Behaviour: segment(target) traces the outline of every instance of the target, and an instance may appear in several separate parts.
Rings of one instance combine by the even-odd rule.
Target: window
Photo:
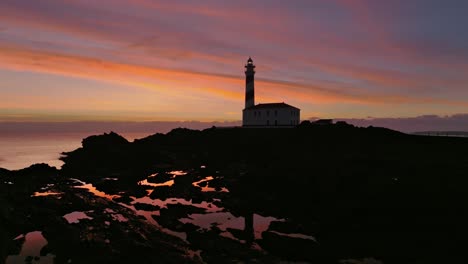
[[[267,126],[269,126],[269,120],[267,120]]]
[[[269,116],[269,110],[266,111],[267,116]]]
[[[260,112],[259,110],[258,115],[261,116],[261,111]]]
[[[277,126],[277,120],[275,120],[275,126]]]
[[[277,110],[275,110],[275,116],[277,116]]]

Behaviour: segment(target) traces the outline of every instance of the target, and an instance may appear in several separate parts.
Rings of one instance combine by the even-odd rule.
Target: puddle
[[[113,214],[111,215],[114,221],[123,222],[128,222],[128,219],[126,218],[121,214]]]
[[[210,202],[203,201],[200,203],[192,203],[192,200],[187,200],[180,198],[169,198],[165,200],[157,199],[152,199],[148,196],[140,198],[130,197],[134,199],[131,203],[131,205],[132,205],[136,203],[144,203],[146,204],[159,206],[161,208],[167,208],[168,203],[169,204],[177,204],[188,205],[200,208],[205,209],[207,213],[211,213],[218,212],[224,210],[224,208],[221,208]]]
[[[80,212],[76,211],[71,213],[70,213],[63,216],[67,221],[70,224],[75,223],[79,223],[80,220],[87,219],[91,220],[94,219],[88,216],[83,212]]]
[[[142,180],[137,183],[139,185],[155,187],[166,186],[171,186],[174,184],[174,180],[173,179],[162,183],[156,183],[148,182],[148,179],[151,178],[157,177],[158,173],[155,173],[148,176],[147,179]],[[172,175],[172,178],[179,176],[187,175],[187,172],[179,170],[180,171],[171,171],[166,173]]]
[[[315,242],[317,242],[315,238],[312,236],[296,233],[283,233],[275,231],[270,231],[268,232],[274,233],[278,235],[283,236],[294,238],[298,238],[302,239],[311,240]]]
[[[184,218],[178,220],[183,223],[191,223],[201,228],[209,230],[215,224],[221,231],[220,235],[226,237],[242,242],[227,230],[229,228],[241,230],[250,230],[251,236],[257,239],[261,239],[261,234],[268,229],[271,221],[284,221],[284,219],[278,219],[274,217],[266,217],[256,214],[252,214],[247,222],[243,216],[237,217],[228,212],[223,208],[216,205],[212,202],[203,201],[199,203],[193,203],[192,200],[187,200],[180,198],[169,198],[164,200],[158,199],[151,199],[149,196],[153,190],[149,189],[145,197],[137,198],[131,195],[130,198],[134,200],[129,204],[119,203],[118,204],[132,210],[137,215],[142,216],[151,224],[155,226],[165,233],[178,237],[187,242],[187,234],[184,232],[177,232],[161,226],[153,217],[153,215],[160,215],[160,211],[156,207],[154,211],[141,210],[137,210],[134,205],[139,203],[157,206],[162,209],[167,208],[169,204],[180,204],[205,209],[204,213],[191,214]],[[155,187],[164,186],[172,186],[174,183],[174,178],[178,176],[186,175],[187,172],[178,170],[165,173],[172,175],[172,179],[162,183],[154,183],[148,182],[148,178],[157,177],[158,173],[150,174],[147,179],[138,182],[139,185]],[[200,188],[202,192],[216,192],[215,188],[209,186],[209,181],[213,180],[214,176],[208,176],[200,180],[193,182],[192,186]],[[74,186],[77,188],[84,188],[97,196],[104,197],[110,199],[120,196],[116,195],[109,195],[98,190],[91,184],[76,180],[82,186]],[[125,222],[129,220],[111,209],[106,209],[105,212],[111,215],[114,221]],[[287,235],[308,239],[313,239],[313,237],[297,234],[280,234]],[[222,187],[220,192],[229,192],[228,188]],[[213,202],[221,202],[220,198],[213,198]],[[104,225],[108,226],[111,224],[108,220]],[[246,227],[246,222],[251,226]]]
[[[13,239],[14,240],[18,240],[24,238],[25,236],[26,235],[22,234]]]
[[[106,213],[110,214],[112,218],[114,221],[123,222],[128,222],[128,219],[121,214],[117,213],[113,210],[109,208],[107,208],[103,211]],[[106,225],[110,225],[110,223]]]
[[[191,223],[202,228],[210,229],[212,225],[216,224],[221,231],[225,231],[229,228],[244,230],[246,230],[245,217],[236,217],[228,212],[216,212],[218,213],[198,214],[192,214],[185,218],[179,219],[183,223]],[[257,214],[253,214],[253,227],[254,235],[255,239],[261,239],[262,232],[266,231],[272,221],[284,221],[284,219],[279,219],[272,217],[265,217]],[[226,232],[225,236],[232,238],[229,232]]]
[[[139,185],[155,187],[166,186],[172,186],[174,184],[174,180],[170,180],[162,183],[151,183],[146,179],[136,183]]]
[[[82,185],[74,186],[74,188],[85,189],[92,193],[96,196],[109,199],[112,200],[112,199],[122,197],[119,195],[111,195],[101,191],[97,190],[96,187],[89,183],[86,183],[82,181],[75,179],[71,179]]]
[[[192,183],[193,186],[200,188],[202,192],[215,192],[216,190],[215,188],[211,187],[209,187],[209,181],[213,180],[215,178],[212,176],[208,176],[203,179]],[[229,192],[228,188],[222,187],[220,191],[221,192]],[[207,182],[206,186],[200,186],[201,183],[205,183],[203,182]]]
[[[50,191],[46,191],[44,192],[36,192],[32,195],[30,196],[33,197],[50,196],[60,195],[63,193]]]
[[[187,172],[179,170],[180,171],[173,171],[167,173],[169,174],[173,174],[171,175],[178,176],[187,175]]]
[[[7,264],[26,263],[38,263],[45,264],[54,263],[55,256],[50,254],[46,256],[40,256],[40,252],[42,248],[48,244],[47,240],[43,237],[42,232],[38,231],[34,231],[26,234],[27,235],[21,235],[14,239],[16,240],[26,238],[21,248],[19,255],[12,255],[8,256],[5,263]],[[31,262],[27,262],[27,257],[33,258]]]
[[[118,203],[121,205],[135,212],[137,215],[145,217],[148,223],[152,224],[158,228],[163,232],[170,235],[175,236],[181,239],[185,242],[188,243],[187,238],[187,234],[184,232],[177,232],[163,227],[151,216],[154,215],[159,215],[159,211],[155,211],[151,212],[151,211],[138,210],[137,211],[133,205],[129,205],[122,203]]]
[[[35,197],[48,196],[60,195],[63,193],[55,192],[48,191],[44,192],[36,192],[32,195],[31,196],[31,197]]]
[[[210,192],[215,191],[215,188],[209,187],[209,184],[207,183],[206,186],[202,186],[198,185],[205,182],[208,182],[214,179],[212,176],[208,176],[203,179],[199,181],[195,182],[192,183],[193,186],[200,188],[202,192]]]

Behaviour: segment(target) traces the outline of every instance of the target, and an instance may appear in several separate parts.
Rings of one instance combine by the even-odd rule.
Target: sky
[[[239,121],[244,103],[245,84],[244,65],[250,55],[256,65],[256,103],[285,102],[300,108],[302,120],[317,117],[355,119],[380,118],[395,119],[427,116],[456,117],[468,112],[468,37],[466,33],[468,0],[259,0],[255,1],[189,0],[156,1],[151,0],[1,0],[0,5],[0,122],[115,121]]]

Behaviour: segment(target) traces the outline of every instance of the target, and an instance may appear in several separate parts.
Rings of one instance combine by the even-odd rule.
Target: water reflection
[[[186,239],[188,235],[184,232],[178,232],[161,226],[152,216],[160,216],[160,209],[167,209],[172,204],[178,204],[187,206],[191,206],[204,209],[203,213],[198,213],[190,214],[186,217],[178,219],[181,223],[185,224],[190,223],[202,229],[210,230],[215,226],[221,231],[220,235],[225,237],[243,242],[251,245],[252,248],[260,248],[254,241],[262,239],[262,233],[268,230],[271,222],[276,221],[282,222],[286,220],[268,216],[264,216],[250,212],[244,212],[243,215],[237,217],[218,204],[222,202],[220,198],[213,198],[213,202],[202,201],[198,203],[192,202],[194,201],[176,197],[165,199],[153,199],[149,197],[154,189],[149,189],[144,197],[138,198],[130,195],[131,200],[130,204],[120,203],[120,205],[132,210],[137,215],[142,216],[151,224],[157,227],[163,232],[180,238],[188,243]],[[152,183],[148,182],[148,178],[158,177],[158,173],[151,174],[147,179],[139,182],[138,184],[154,187],[165,186],[173,186],[175,177],[188,174],[183,171],[172,171],[166,173],[170,176],[168,181],[161,183]],[[208,176],[200,180],[191,183],[191,185],[199,188],[204,192],[215,192],[215,188],[209,186],[210,181],[214,180],[214,176]],[[93,185],[77,180],[82,186],[74,186],[77,188],[84,188],[97,196],[110,199],[121,196],[117,195],[109,195],[96,189]],[[269,231],[279,235],[316,241],[313,237],[301,234],[285,234],[274,231]],[[112,209],[106,209],[105,213],[110,213],[114,221],[119,221],[124,222],[129,221],[123,215],[117,214]],[[154,206],[154,208],[148,207],[143,210],[136,210],[135,204],[145,204]],[[223,192],[230,192],[225,187],[221,187]],[[110,221],[105,224],[110,226]]]
[[[275,231],[269,231],[269,232],[277,234],[283,236],[294,238],[298,238],[307,240],[311,240],[315,242],[317,242],[315,238],[312,236],[296,233],[283,233]]]
[[[209,186],[209,181],[213,180],[215,178],[212,176],[208,176],[204,178],[203,179],[192,183],[193,186],[200,188],[202,192],[213,192],[217,189]],[[230,191],[225,187],[221,187],[221,188],[220,192],[224,192],[228,193]],[[206,181],[206,185],[204,186],[200,186],[201,183],[205,183]]]
[[[178,171],[171,171],[167,173],[169,174],[173,174],[171,175],[178,176],[187,175],[187,172],[180,170]]]
[[[167,208],[168,203],[169,204],[179,204],[192,206],[205,209],[207,213],[219,212],[220,211],[224,210],[224,208],[221,208],[210,202],[203,201],[200,203],[193,203],[192,200],[187,200],[180,198],[169,198],[164,200],[158,199],[151,199],[150,197],[146,196],[141,198],[131,197],[133,200],[131,204],[141,203],[158,206],[161,208]]]
[[[188,243],[187,238],[187,234],[184,232],[177,232],[163,227],[151,216],[154,215],[159,215],[159,211],[155,211],[151,212],[152,211],[137,210],[133,205],[129,205],[122,203],[118,203],[121,205],[135,212],[137,215],[142,216],[146,219],[147,222],[155,226],[165,233],[179,238],[183,240],[184,242]]]
[[[146,179],[139,182],[138,181],[138,185],[149,186],[153,187],[168,186],[172,186],[174,184],[174,180],[170,180],[162,183],[151,183]]]
[[[18,236],[15,240],[21,239],[25,239],[20,252],[19,255],[12,255],[8,256],[5,263],[7,264],[24,263],[28,263],[27,260],[33,258],[34,263],[38,263],[45,264],[54,263],[55,256],[50,254],[44,256],[40,256],[40,252],[42,248],[48,244],[47,240],[43,237],[42,232],[38,231],[34,231],[26,234],[25,236],[23,235]],[[28,262],[31,263],[32,261]]]
[[[192,183],[192,185],[196,187],[201,188],[202,192],[206,192],[215,191],[215,188],[210,187],[208,186],[208,182],[214,179],[212,176],[208,176],[203,179],[199,181],[195,182]],[[200,186],[201,183],[205,183],[203,182],[207,182],[206,186]]]
[[[107,208],[103,211],[106,213],[110,214],[112,218],[114,221],[123,222],[128,222],[128,219],[121,214],[117,213],[113,210],[109,208]]]
[[[215,212],[217,213],[199,214],[190,214],[187,218],[183,218],[179,220],[183,223],[191,223],[202,228],[209,229],[215,224],[222,231],[226,231],[229,229],[233,229],[244,230],[244,234],[247,242],[252,241],[256,239],[261,239],[261,234],[268,229],[271,222],[276,221],[285,221],[284,219],[280,219],[273,217],[266,217],[256,214],[247,214],[244,216],[236,217],[229,212]],[[232,236],[225,233],[221,233],[221,235],[230,237]]]
[[[79,223],[79,221],[85,219],[91,220],[94,219],[90,217],[83,212],[80,212],[77,211],[70,213],[63,216],[67,221],[70,224],[75,223]]]
[[[49,196],[60,195],[63,193],[57,192],[48,191],[44,192],[36,192],[30,197],[34,197]]]
[[[81,181],[77,179],[71,179],[82,185],[74,186],[74,188],[86,189],[90,192],[94,194],[96,196],[109,199],[112,200],[112,199],[122,197],[119,195],[111,195],[104,192],[100,191],[94,186],[92,184]]]

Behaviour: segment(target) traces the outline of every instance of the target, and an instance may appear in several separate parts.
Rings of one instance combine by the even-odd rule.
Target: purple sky
[[[243,64],[250,55],[257,66],[256,85],[257,102],[286,102],[302,109],[301,117],[342,118],[403,118],[430,115],[442,116],[468,113],[468,35],[465,28],[468,23],[468,0],[307,0],[283,1],[277,0],[237,1],[69,0],[1,0],[0,8],[0,121],[157,121],[199,120],[204,121],[240,121],[244,90]],[[465,119],[448,118],[455,128],[464,129]]]

